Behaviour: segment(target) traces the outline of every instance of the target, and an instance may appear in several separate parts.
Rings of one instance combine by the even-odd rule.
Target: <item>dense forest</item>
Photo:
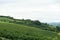
[[[58,35],[60,31],[60,27],[58,26],[50,25],[47,23],[43,23],[38,20],[24,19],[16,19],[12,17],[8,16],[0,16],[0,36],[1,38],[0,39],[3,40],[3,39],[10,40],[60,40],[59,36],[60,37],[59,35]]]

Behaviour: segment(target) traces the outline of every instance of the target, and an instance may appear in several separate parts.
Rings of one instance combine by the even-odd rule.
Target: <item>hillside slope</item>
[[[0,22],[0,37],[2,37],[13,40],[59,40],[57,34],[53,32],[49,31],[42,30],[38,28],[32,27],[28,26],[30,27],[23,25],[16,24],[10,23],[4,23]]]

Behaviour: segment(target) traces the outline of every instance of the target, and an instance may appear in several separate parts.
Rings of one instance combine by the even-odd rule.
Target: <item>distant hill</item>
[[[48,24],[51,24],[49,25],[60,26],[60,22],[53,22]]]

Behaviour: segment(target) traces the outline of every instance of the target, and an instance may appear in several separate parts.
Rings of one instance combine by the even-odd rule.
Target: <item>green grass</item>
[[[49,31],[42,30],[38,28],[28,26],[16,24],[10,23],[0,23],[0,37],[1,37],[13,40],[59,40],[57,33]]]

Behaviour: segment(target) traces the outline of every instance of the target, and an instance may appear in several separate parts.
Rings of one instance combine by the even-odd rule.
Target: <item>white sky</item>
[[[0,0],[0,15],[3,15],[12,16],[16,18],[23,19],[23,18],[26,19],[39,20],[42,22],[60,22],[60,0]]]

